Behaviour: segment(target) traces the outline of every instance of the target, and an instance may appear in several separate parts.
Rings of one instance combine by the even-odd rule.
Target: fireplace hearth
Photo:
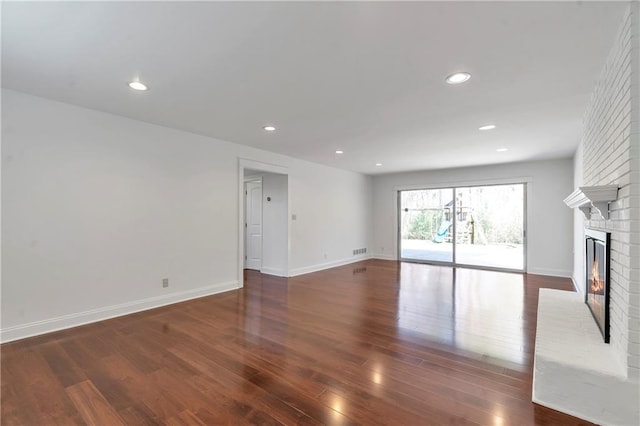
[[[586,260],[585,262],[586,268],[585,279],[586,277],[585,301],[602,334],[605,343],[609,343],[610,338],[609,327],[609,285],[610,281],[609,277],[610,257],[610,233],[589,229],[585,229]]]

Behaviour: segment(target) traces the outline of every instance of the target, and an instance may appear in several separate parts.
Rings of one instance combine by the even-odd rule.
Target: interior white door
[[[260,270],[262,265],[262,181],[252,181],[246,183],[246,190],[245,233],[246,245],[245,249],[246,263],[246,269]]]

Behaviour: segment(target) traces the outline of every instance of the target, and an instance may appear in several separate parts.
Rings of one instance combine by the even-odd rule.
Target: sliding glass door
[[[400,258],[424,261],[453,262],[453,247],[452,240],[453,224],[451,216],[443,206],[453,203],[453,189],[435,189],[429,190],[401,191],[399,196],[400,204],[400,222],[399,226],[400,242]]]
[[[523,271],[525,267],[525,215],[526,187],[524,183],[504,185],[472,186],[461,187],[399,191],[398,201],[399,213],[399,256],[401,260],[448,264]]]

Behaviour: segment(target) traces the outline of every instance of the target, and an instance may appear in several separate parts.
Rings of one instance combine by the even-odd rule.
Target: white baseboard
[[[394,255],[388,254],[384,254],[376,253],[378,254],[373,254],[371,257],[375,259],[388,260],[393,260],[393,261],[397,260]]]
[[[568,278],[572,278],[573,274],[573,271],[565,270],[554,269],[538,268],[528,268],[526,272],[530,274],[534,274],[541,275],[559,277]]]
[[[287,277],[287,274],[286,270],[279,268],[262,267],[260,271],[261,273],[271,275],[282,277]]]
[[[3,343],[83,325],[116,317],[151,309],[188,300],[236,289],[238,289],[238,281],[232,281],[198,288],[124,303],[66,315],[5,328],[0,330],[0,342]]]
[[[359,255],[361,256],[356,256],[346,259],[319,264],[306,267],[298,268],[290,270],[289,276],[292,277],[319,271],[331,268],[345,265],[369,259],[372,256],[366,255]]]

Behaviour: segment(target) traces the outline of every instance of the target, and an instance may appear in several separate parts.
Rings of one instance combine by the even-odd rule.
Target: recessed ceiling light
[[[467,81],[471,78],[470,74],[466,72],[460,72],[449,75],[446,79],[447,84],[459,84],[463,83]]]
[[[139,91],[144,91],[148,90],[148,87],[144,84],[138,81],[133,81],[128,84],[130,88]]]
[[[487,124],[489,125],[484,125],[478,128],[482,131],[487,130],[491,130],[496,128],[496,125],[492,124]]]
[[[273,126],[267,125],[268,126],[264,126],[263,129],[264,130],[268,132],[272,132],[276,130],[277,129]]]
[[[342,154],[345,152],[341,150],[336,150],[335,153],[338,154]]]
[[[498,152],[504,152],[508,151],[508,148],[499,148],[495,150]]]
[[[375,166],[382,166],[382,163],[376,163]]]

